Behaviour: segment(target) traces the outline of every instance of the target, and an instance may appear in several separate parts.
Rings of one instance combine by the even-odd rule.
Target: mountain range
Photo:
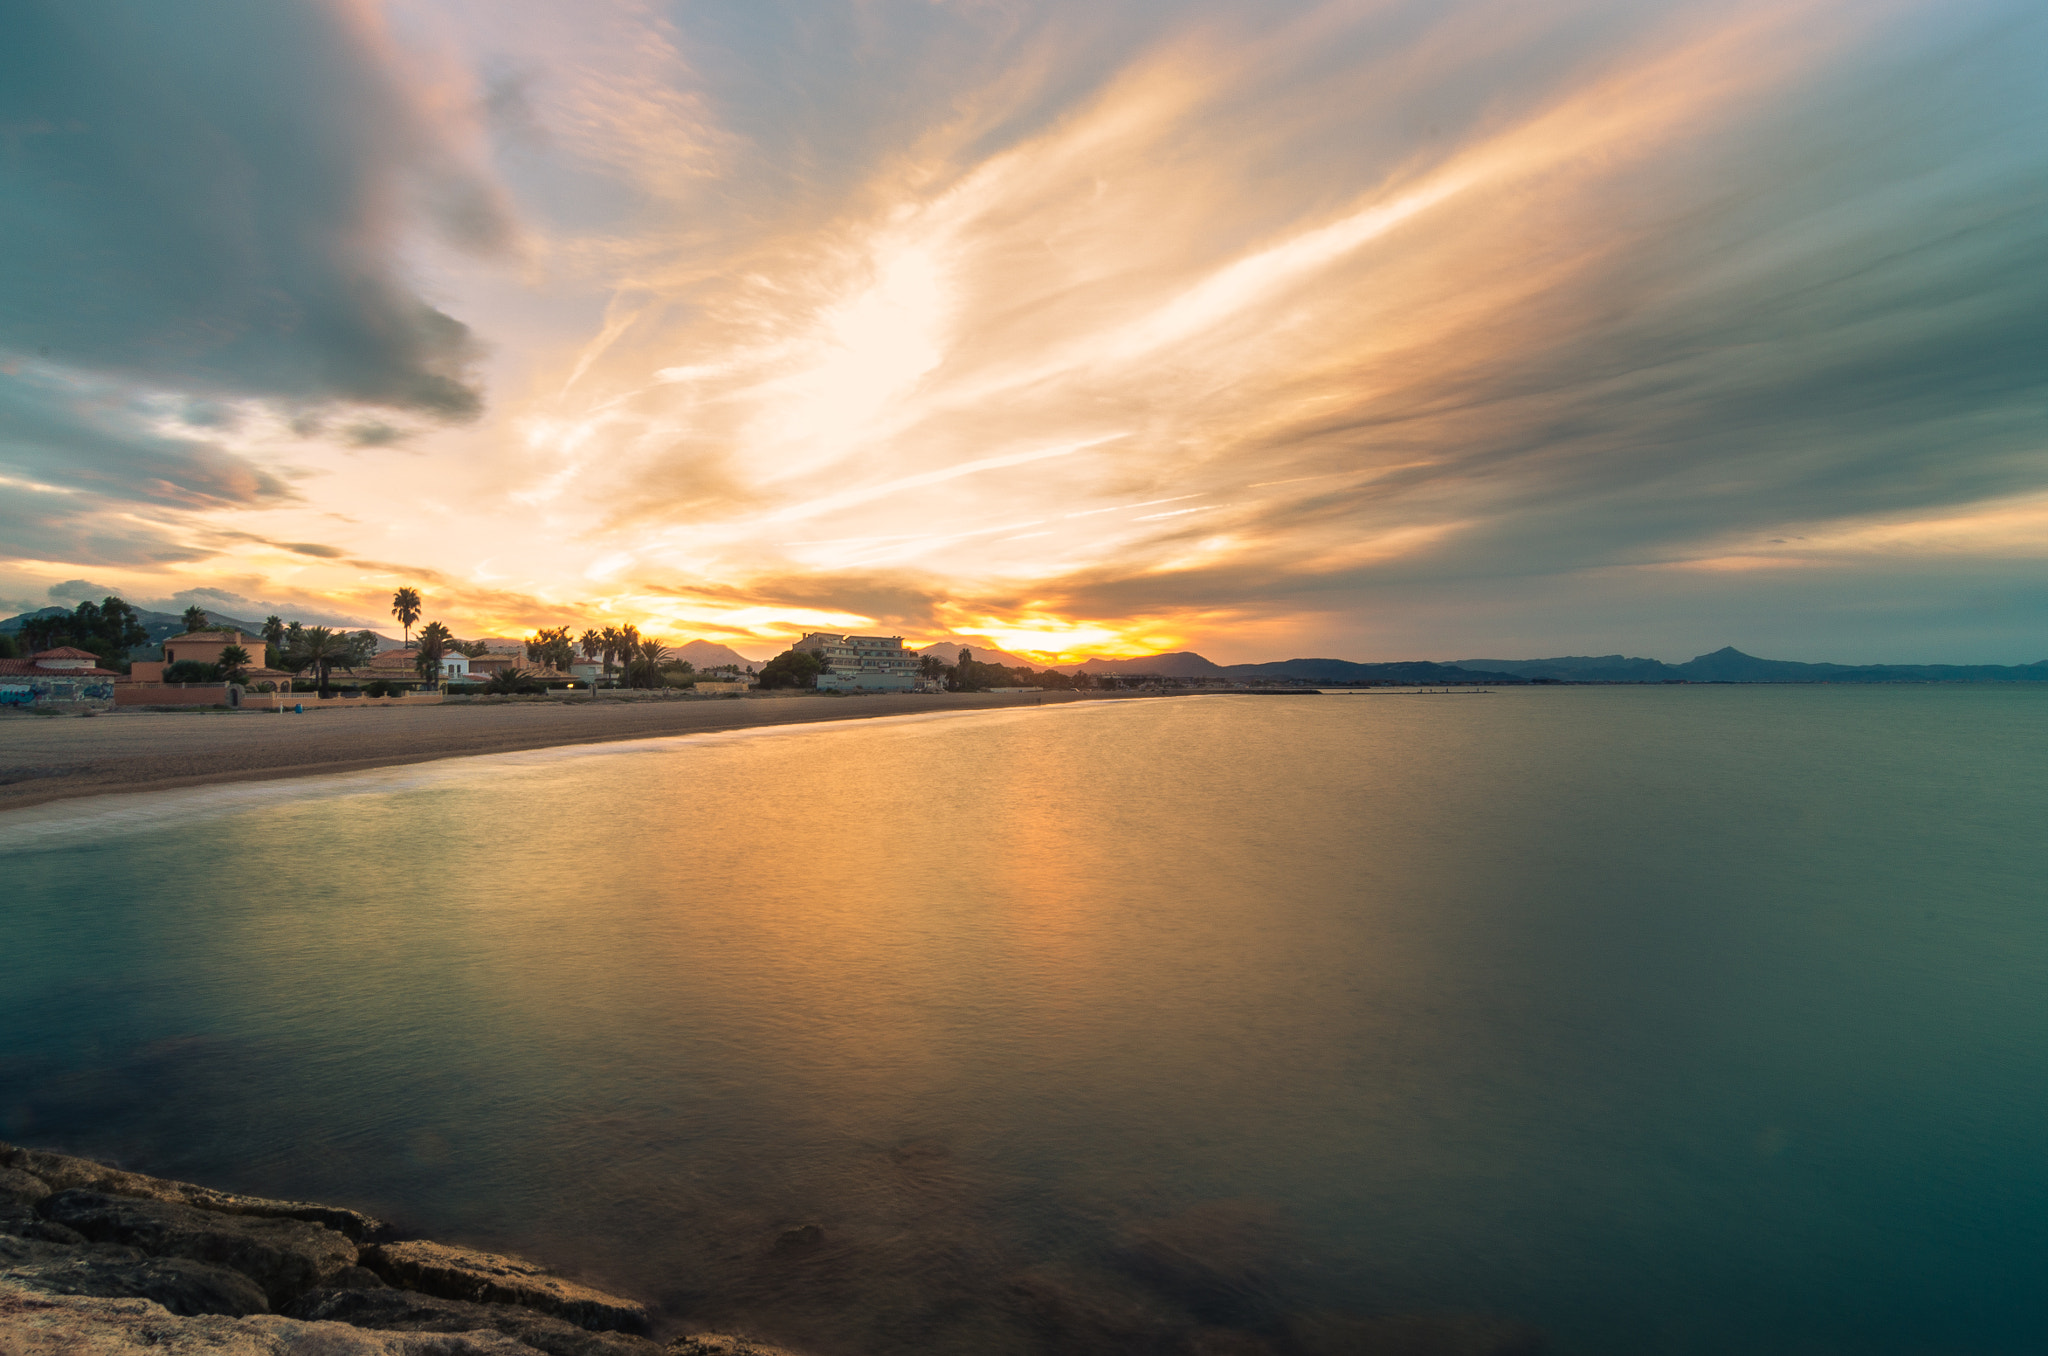
[[[1219,665],[1194,652],[1183,651],[1128,659],[1091,659],[1081,664],[1057,666],[1061,671],[1243,681],[1290,681],[1314,684],[1366,683],[1525,682],[1665,683],[1670,682],[1921,682],[2048,681],[2048,661],[2025,665],[1847,665],[1770,660],[1749,655],[1730,646],[1681,664],[1619,655],[1518,660],[1466,659],[1448,663],[1425,661],[1363,663],[1325,658],[1302,658],[1255,664]],[[999,663],[1016,657],[975,649],[976,659]],[[956,656],[958,647],[930,646],[927,654],[950,648]]]
[[[1557,682],[1626,683],[1709,682],[1834,683],[2048,681],[2048,660],[2026,665],[1846,665],[1761,659],[1728,646],[1677,665],[1621,654],[1516,660],[1482,659],[1364,663],[1326,658],[1303,658],[1252,664],[1221,665],[1190,651],[1047,666],[966,637],[966,645],[977,662],[1071,673],[1142,675],[1234,681],[1286,681],[1310,684],[1386,683]],[[760,663],[716,642],[692,640],[670,650],[700,670],[733,664],[752,668]],[[152,648],[185,630],[182,615],[137,609]],[[71,608],[52,606],[0,620],[0,633],[14,634],[31,618],[70,613]],[[262,624],[209,612],[209,625],[260,636]],[[962,642],[938,642],[918,652],[956,663]],[[400,648],[402,641],[379,634],[380,650]]]

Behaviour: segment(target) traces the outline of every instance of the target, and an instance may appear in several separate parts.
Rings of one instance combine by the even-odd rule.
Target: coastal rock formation
[[[233,1269],[258,1284],[272,1307],[278,1307],[317,1285],[326,1284],[357,1262],[357,1247],[337,1231],[298,1220],[223,1215],[172,1201],[118,1197],[95,1191],[72,1189],[57,1192],[37,1205],[38,1214],[95,1242],[127,1245],[155,1258],[181,1258]]]
[[[590,1330],[640,1332],[646,1330],[648,1315],[643,1305],[567,1281],[521,1259],[422,1241],[376,1245],[364,1250],[362,1264],[395,1285],[448,1299],[523,1306],[560,1317]]]
[[[661,1345],[644,1336],[649,1316],[643,1304],[569,1281],[530,1261],[428,1242],[391,1240],[389,1227],[360,1212],[306,1203],[248,1197],[120,1171],[89,1161],[0,1143],[0,1352],[12,1356],[434,1356],[792,1356],[785,1351],[724,1334],[692,1334]]]
[[[470,1302],[389,1287],[373,1289],[320,1289],[302,1296],[282,1311],[288,1316],[309,1321],[333,1321],[380,1330],[443,1333],[496,1331],[548,1356],[661,1356],[661,1346],[646,1338],[613,1331],[593,1332],[566,1320],[512,1304]]]
[[[88,1160],[0,1143],[0,1195],[7,1194],[10,1175],[44,1183],[42,1194],[76,1188],[129,1198],[161,1200],[186,1204],[218,1214],[297,1219],[337,1231],[355,1242],[382,1233],[384,1224],[358,1211],[310,1203],[274,1200],[222,1192],[191,1184],[129,1173]]]
[[[533,1350],[497,1333],[435,1334],[377,1332],[336,1323],[304,1323],[271,1315],[176,1317],[147,1299],[82,1297],[41,1293],[0,1275],[0,1347],[10,1356],[221,1356],[531,1356]]]

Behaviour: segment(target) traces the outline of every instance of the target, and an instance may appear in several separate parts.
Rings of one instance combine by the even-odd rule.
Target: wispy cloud
[[[1780,573],[1896,592],[1902,560],[2025,570],[2048,433],[2048,239],[2040,230],[2048,21],[2029,6],[1808,3],[1304,6],[1281,13],[1217,4],[655,9],[625,0],[566,11],[445,0],[385,32],[344,11],[307,11],[341,37],[338,56],[308,56],[297,30],[272,35],[310,75],[299,118],[342,117],[324,142],[347,228],[270,267],[309,322],[275,339],[247,289],[137,312],[171,358],[106,345],[94,371],[148,375],[164,398],[229,399],[150,453],[178,474],[88,485],[56,455],[16,454],[0,471],[25,485],[21,587],[122,562],[139,571],[206,569],[205,530],[244,530],[297,586],[360,599],[388,584],[360,561],[418,559],[444,599],[500,626],[592,608],[764,643],[829,618],[929,635],[962,628],[1049,654],[1197,643],[1224,655],[1275,644],[1352,651],[1501,632],[1503,597],[1570,634],[1699,604],[1699,587],[1746,590],[1761,618],[1787,608]],[[517,253],[448,249],[403,234],[403,181],[427,162],[458,166]],[[307,437],[232,402],[293,397],[410,407],[411,413],[340,418]],[[91,45],[67,28],[43,40],[116,68],[151,23],[128,14]],[[249,164],[313,132],[226,121]],[[363,524],[330,558],[257,543],[328,541],[333,512]],[[327,324],[344,263],[371,282]],[[482,391],[495,403],[465,428],[432,425]],[[150,521],[98,556],[116,511]],[[262,259],[191,252],[236,280]],[[365,114],[362,90],[390,88],[392,114]],[[405,433],[406,472],[378,448]]]

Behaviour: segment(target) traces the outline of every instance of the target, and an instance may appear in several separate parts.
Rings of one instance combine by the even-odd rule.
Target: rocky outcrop
[[[154,1258],[179,1258],[231,1269],[259,1285],[272,1308],[279,1307],[313,1287],[329,1283],[357,1262],[357,1246],[337,1231],[296,1219],[225,1215],[168,1200],[131,1198],[72,1188],[57,1192],[40,1202],[36,1210],[45,1219],[75,1231],[89,1241],[125,1245]]]
[[[664,1348],[645,1336],[649,1314],[642,1304],[579,1284],[523,1259],[428,1242],[391,1240],[388,1226],[355,1210],[250,1197],[134,1174],[81,1159],[0,1143],[0,1354],[15,1356],[454,1356],[792,1356],[783,1350],[727,1335],[700,1333],[674,1339]]]
[[[518,1305],[560,1317],[587,1329],[602,1331],[644,1332],[649,1318],[643,1305],[565,1280],[532,1263],[516,1258],[423,1241],[382,1244],[363,1250],[363,1264],[394,1285],[440,1297],[471,1302]]]
[[[10,1356],[532,1356],[532,1350],[498,1333],[433,1334],[364,1330],[337,1323],[307,1323],[271,1315],[176,1317],[148,1299],[84,1297],[39,1292],[0,1276],[0,1348]]]
[[[357,1211],[318,1204],[268,1199],[221,1192],[192,1184],[129,1173],[84,1159],[0,1143],[0,1168],[45,1183],[45,1193],[77,1188],[130,1198],[161,1200],[190,1205],[213,1213],[300,1220],[333,1230],[356,1242],[373,1237],[385,1230],[381,1222]],[[0,1173],[0,1193],[5,1193],[7,1177]]]
[[[301,1297],[283,1311],[289,1316],[311,1321],[335,1321],[384,1331],[448,1332],[497,1331],[549,1356],[661,1356],[662,1348],[650,1339],[614,1331],[594,1332],[560,1318],[515,1305],[469,1302],[389,1287],[372,1290],[321,1289]]]

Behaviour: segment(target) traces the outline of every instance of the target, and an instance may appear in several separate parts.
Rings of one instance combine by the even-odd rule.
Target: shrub
[[[218,668],[214,665],[188,660],[171,663],[163,672],[163,681],[167,683],[209,683],[221,681]]]

